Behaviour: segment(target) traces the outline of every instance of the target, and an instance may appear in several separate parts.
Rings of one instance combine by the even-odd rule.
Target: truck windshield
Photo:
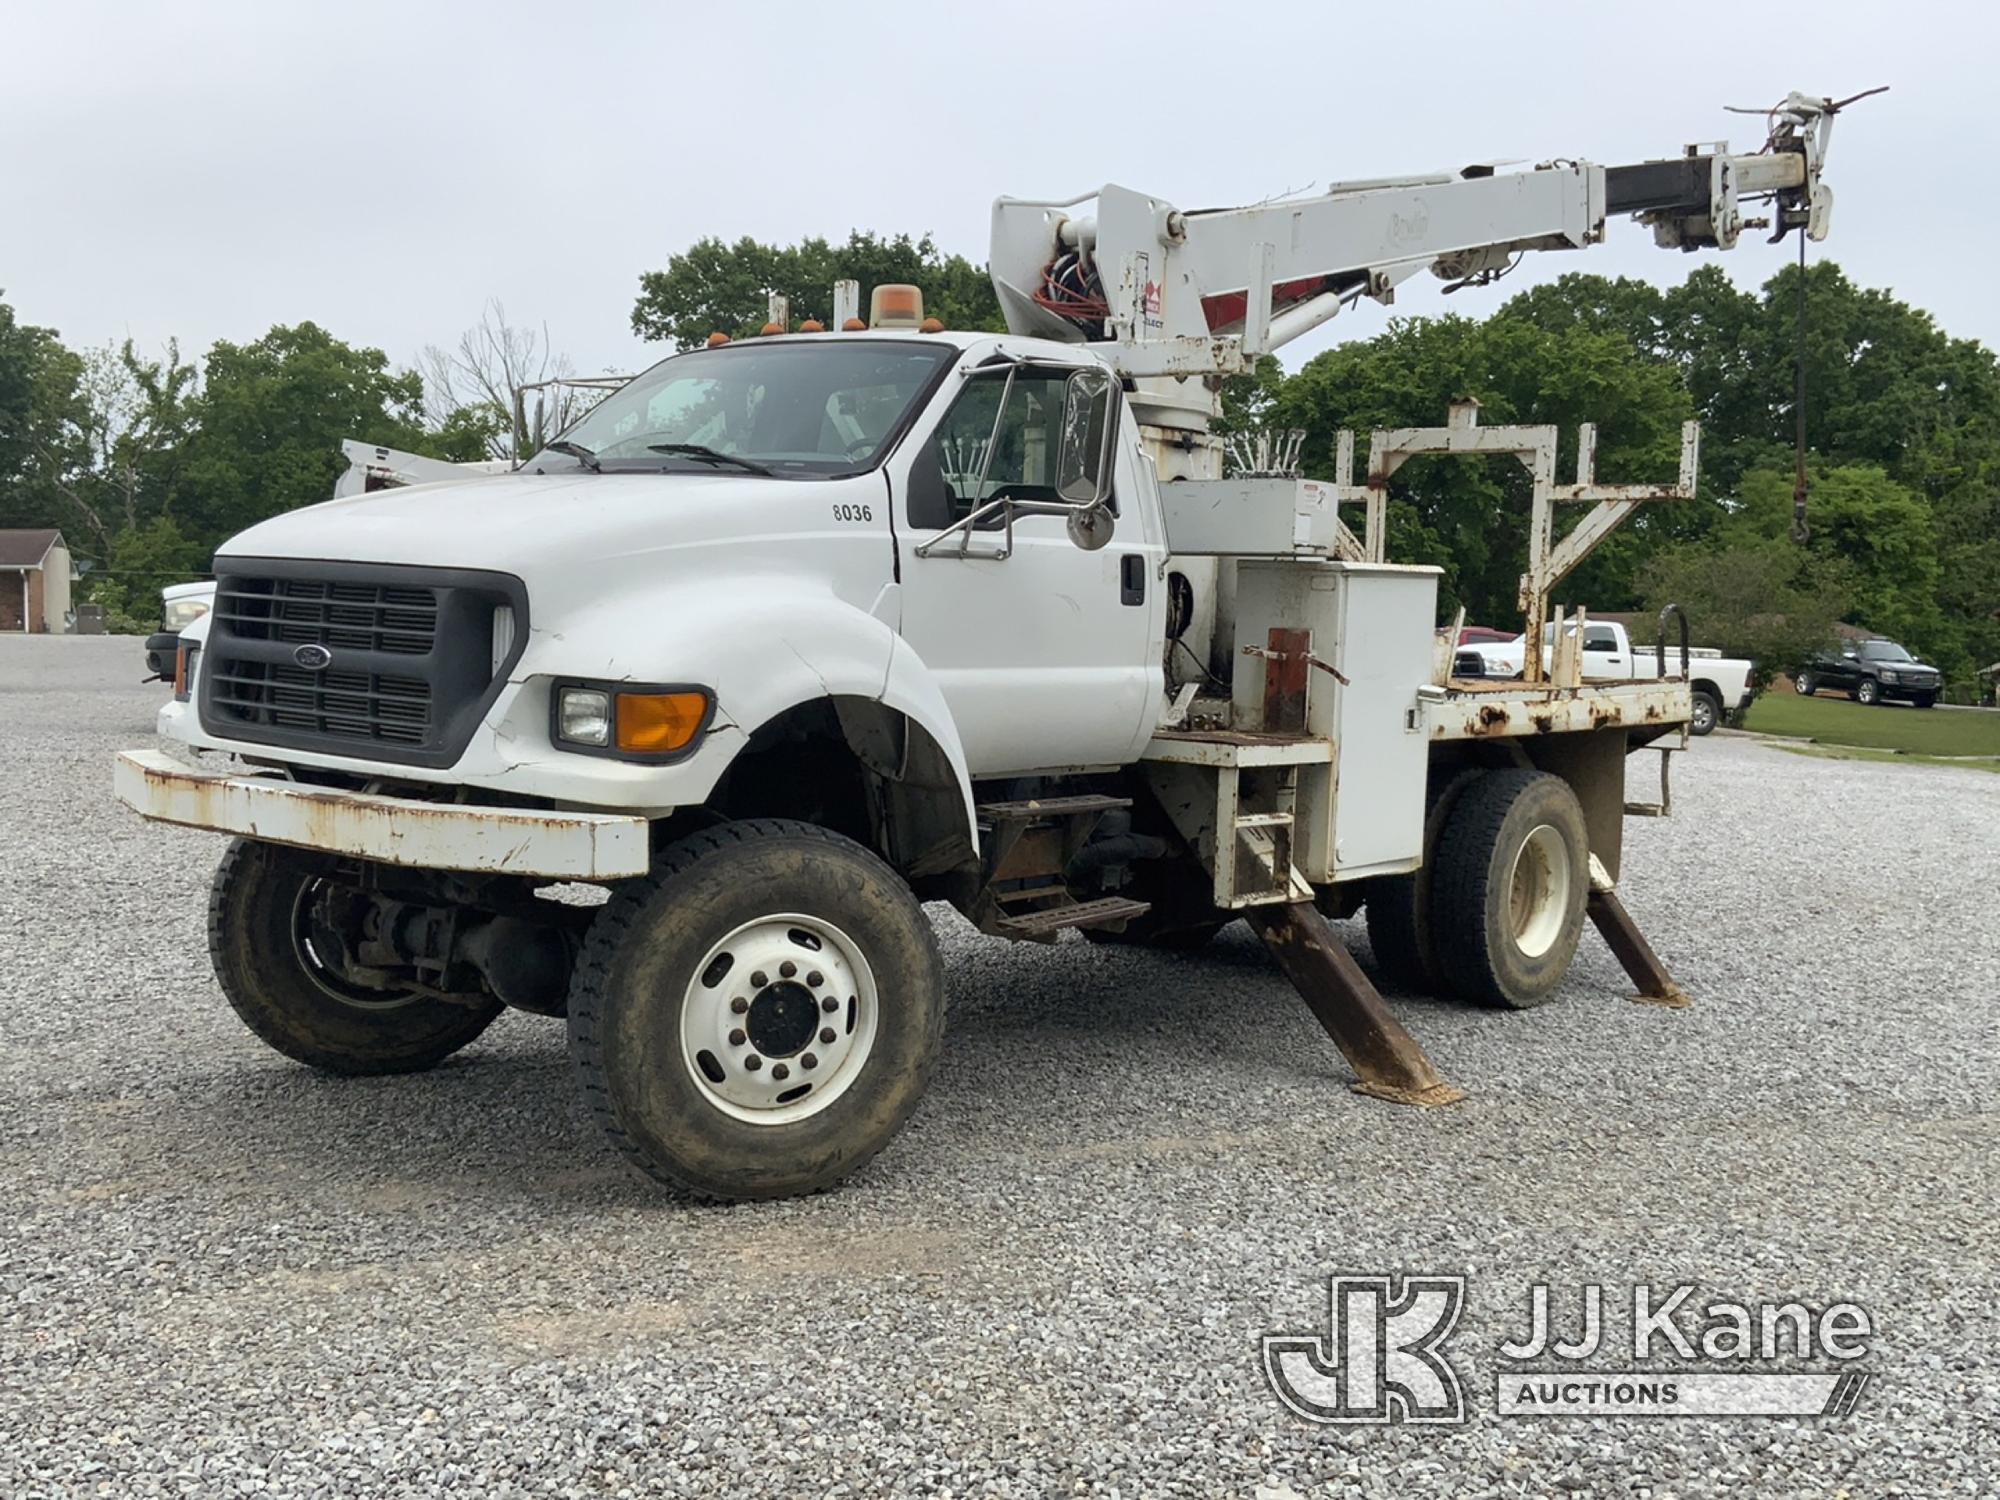
[[[838,477],[863,472],[880,461],[959,350],[949,343],[827,339],[719,346],[669,358],[621,387],[561,435],[565,446],[586,451],[602,472],[680,470],[802,478]],[[584,457],[544,449],[529,466],[538,471],[591,467]]]
[[[1888,641],[1872,640],[1861,643],[1860,654],[1864,659],[1891,662],[1908,661],[1912,660],[1907,650],[1898,644]]]

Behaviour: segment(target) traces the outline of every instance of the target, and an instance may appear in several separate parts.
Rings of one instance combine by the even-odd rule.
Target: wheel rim
[[[741,925],[710,948],[688,984],[681,1015],[682,1059],[698,1090],[710,1104],[733,1118],[762,1126],[795,1123],[829,1106],[852,1085],[871,1053],[877,1031],[879,1004],[872,973],[859,946],[839,928],[823,919],[795,913],[776,913]]]
[[[396,1010],[412,1004],[422,997],[414,992],[373,990],[354,985],[337,976],[320,957],[314,945],[311,915],[313,904],[325,882],[312,878],[301,883],[294,905],[291,927],[294,956],[310,982],[329,998],[354,1009],[377,1012]]]
[[[1692,721],[1695,728],[1702,729],[1710,727],[1713,717],[1713,713],[1706,700],[1697,699],[1692,706]]]
[[[1572,868],[1568,846],[1555,826],[1543,823],[1531,831],[1518,849],[1510,872],[1508,906],[1515,945],[1527,957],[1538,957],[1553,949],[1566,923],[1571,894]]]
[[[1876,690],[1873,684],[1863,683],[1859,689],[1857,694],[1858,700],[1865,704],[1873,702],[1876,696]]]

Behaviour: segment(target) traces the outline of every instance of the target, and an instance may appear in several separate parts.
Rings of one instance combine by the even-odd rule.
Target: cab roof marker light
[[[922,291],[912,284],[884,284],[873,289],[870,300],[869,328],[919,330],[924,320]]]

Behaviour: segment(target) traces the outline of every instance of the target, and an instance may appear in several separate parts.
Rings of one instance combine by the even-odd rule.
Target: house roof
[[[0,567],[15,569],[33,569],[41,566],[51,548],[61,543],[61,533],[54,529],[0,529]]]

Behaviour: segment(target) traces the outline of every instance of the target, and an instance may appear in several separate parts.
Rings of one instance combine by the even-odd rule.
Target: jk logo
[[[1399,1295],[1388,1276],[1330,1276],[1329,1281],[1330,1320],[1327,1336],[1264,1335],[1261,1342],[1264,1371],[1273,1391],[1288,1408],[1307,1420],[1320,1423],[1464,1422],[1464,1397],[1457,1372],[1439,1351],[1461,1315],[1465,1284],[1463,1276],[1403,1276]]]

